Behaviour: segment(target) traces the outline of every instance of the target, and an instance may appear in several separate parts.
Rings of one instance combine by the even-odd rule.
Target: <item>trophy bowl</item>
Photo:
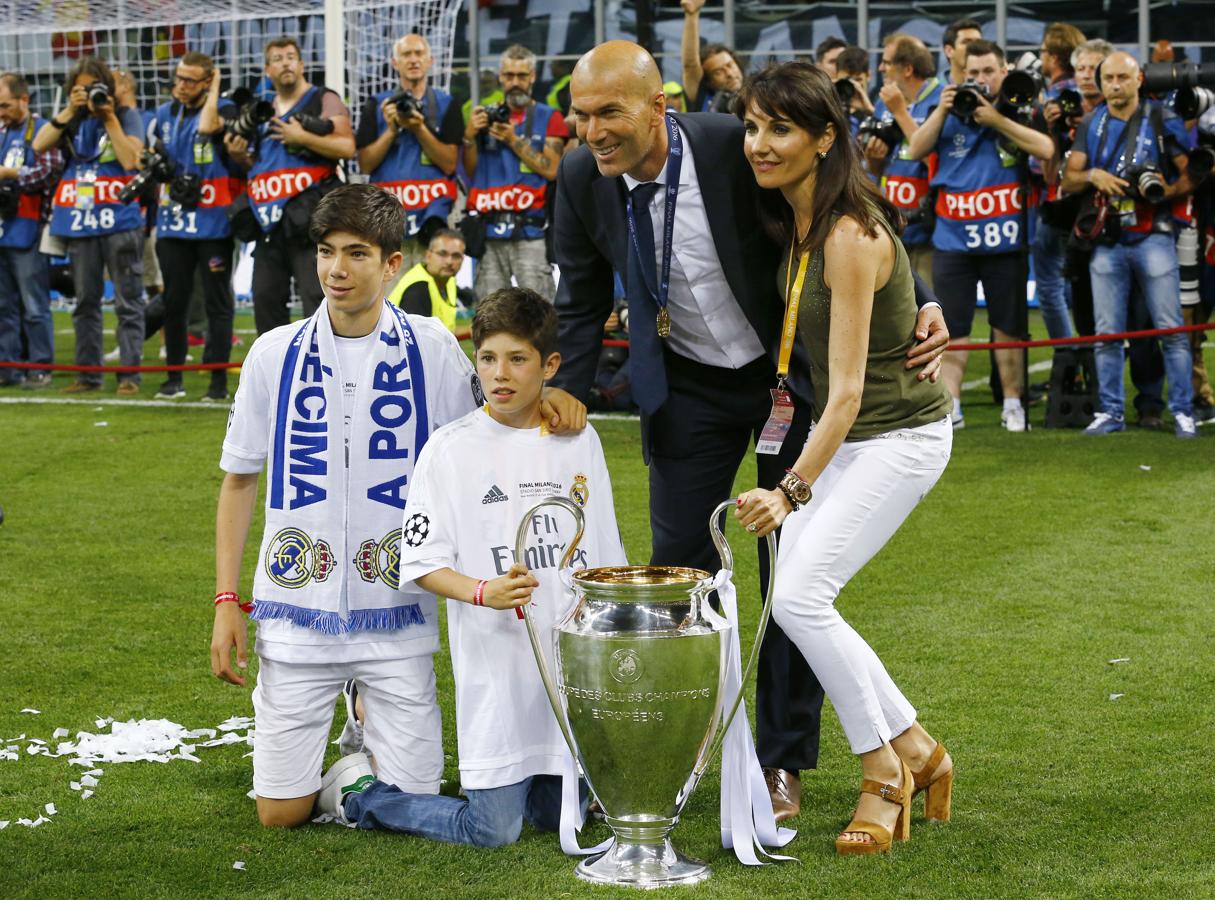
[[[582,570],[571,576],[574,606],[549,635],[538,635],[524,606],[529,635],[555,715],[582,774],[599,803],[615,838],[607,850],[578,864],[576,876],[592,883],[649,888],[697,883],[709,877],[709,866],[674,849],[669,836],[690,796],[716,752],[742,697],[723,696],[732,625],[709,604],[715,580],[706,570],[668,566],[618,566]],[[523,526],[544,506],[561,506],[573,514],[579,530],[565,553],[568,562],[582,534],[582,510],[567,499],[553,496],[526,513]],[[716,524],[722,512],[734,505],[732,501],[718,506],[709,525],[726,570],[732,568],[730,552]],[[742,684],[753,669],[769,612],[770,598],[761,615],[760,627]],[[547,664],[546,640],[554,661],[555,679]],[[774,540],[769,536],[769,549],[775,559]]]

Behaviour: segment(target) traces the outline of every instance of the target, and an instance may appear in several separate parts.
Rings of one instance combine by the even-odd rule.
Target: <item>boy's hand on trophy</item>
[[[507,574],[488,581],[483,591],[483,605],[496,609],[507,609],[520,607],[528,603],[535,588],[539,586],[539,582],[530,574],[526,566],[520,563],[515,563]]]

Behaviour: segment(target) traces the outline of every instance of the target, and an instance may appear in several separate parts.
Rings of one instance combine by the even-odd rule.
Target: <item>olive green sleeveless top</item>
[[[907,351],[917,342],[913,335],[917,312],[910,261],[900,240],[881,220],[896,249],[896,260],[887,283],[874,294],[861,406],[857,417],[845,440],[851,441],[869,438],[892,430],[921,426],[943,419],[951,410],[951,400],[943,384],[916,380],[916,371],[904,369]],[[829,350],[831,293],[824,281],[824,250],[820,247],[810,255],[798,316],[798,337],[809,355],[815,399],[813,413],[815,422],[822,416],[829,394]],[[787,253],[778,275],[779,290],[784,297],[789,261]],[[838,216],[831,217],[833,228]]]

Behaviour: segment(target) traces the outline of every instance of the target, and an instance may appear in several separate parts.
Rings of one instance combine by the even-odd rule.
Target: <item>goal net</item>
[[[449,88],[456,18],[465,0],[234,0],[208,4],[175,0],[16,0],[0,5],[0,68],[24,75],[31,86],[31,106],[48,116],[61,104],[63,77],[79,57],[92,54],[133,75],[140,108],[150,110],[169,98],[176,61],[189,50],[210,54],[222,72],[225,86],[265,87],[263,49],[266,42],[277,36],[293,36],[299,42],[310,81],[322,84],[339,72],[345,81],[344,97],[355,115],[365,98],[399,83],[390,62],[395,39],[416,30],[429,40],[434,60],[430,83],[441,89]],[[326,35],[338,37],[344,58],[335,62],[326,58]]]

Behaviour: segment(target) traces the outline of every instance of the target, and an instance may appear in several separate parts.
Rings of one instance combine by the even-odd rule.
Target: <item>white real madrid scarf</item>
[[[263,543],[254,585],[254,620],[283,619],[330,634],[403,628],[425,623],[418,594],[399,591],[399,548],[401,517],[415,460],[429,435],[424,375],[419,347],[403,312],[384,302],[377,328],[378,338],[365,363],[348,409],[326,300],[287,345],[271,415],[271,442]],[[349,452],[345,452],[343,430],[347,415],[351,420]]]

